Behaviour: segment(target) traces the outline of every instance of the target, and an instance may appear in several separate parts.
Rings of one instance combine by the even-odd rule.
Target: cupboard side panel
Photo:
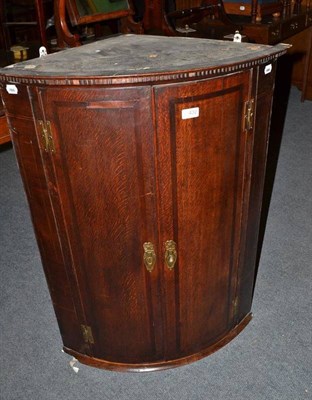
[[[153,164],[154,160],[152,119],[149,89],[123,90],[77,90],[47,92],[42,98],[47,105],[47,117],[54,121],[53,132],[55,139],[56,153],[54,157],[55,173],[66,229],[67,240],[71,249],[73,265],[78,277],[81,295],[86,306],[88,319],[94,335],[93,356],[109,361],[127,363],[145,362],[162,357],[159,335],[159,306],[152,298],[158,296],[157,268],[151,273],[147,272],[143,262],[143,243],[147,241],[155,242],[155,197]]]
[[[259,233],[265,175],[268,144],[273,96],[274,83],[276,64],[275,62],[272,67],[272,72],[268,75],[264,74],[265,65],[258,68],[257,97],[256,101],[255,120],[253,155],[251,175],[250,196],[246,234],[246,245],[244,251],[244,259],[242,264],[242,268],[239,272],[238,303],[237,321],[241,320],[246,313],[250,312],[253,294],[257,256],[259,250],[260,252]]]

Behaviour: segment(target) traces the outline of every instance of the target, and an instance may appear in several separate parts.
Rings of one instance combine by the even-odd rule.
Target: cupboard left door
[[[162,359],[162,331],[159,278],[157,261],[157,234],[154,161],[154,142],[151,109],[151,94],[149,88],[75,88],[44,88],[39,91],[39,102],[45,117],[44,124],[49,127],[53,143],[49,158],[53,167],[48,169],[50,186],[56,194],[54,198],[56,218],[62,245],[69,255],[69,260],[76,279],[86,319],[83,323],[92,356],[109,363],[140,364]],[[150,263],[147,267],[144,261],[144,254]],[[144,250],[144,242],[149,244]]]

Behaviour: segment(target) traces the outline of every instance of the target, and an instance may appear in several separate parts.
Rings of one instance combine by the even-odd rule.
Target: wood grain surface
[[[136,62],[145,65],[140,58],[140,46],[155,43],[160,46],[162,56],[172,53],[172,46],[151,38],[134,45],[132,36],[126,36],[123,46],[129,39],[132,45],[124,55],[124,71],[130,74],[118,83],[111,76],[105,85],[103,79],[90,73],[100,70],[95,54],[95,67],[90,66],[89,77],[70,80],[71,71],[64,66],[62,75],[57,79],[49,73],[50,60],[38,62],[45,68],[46,79],[35,71],[26,75],[25,68],[10,69],[10,74],[16,73],[15,79],[2,73],[1,93],[30,208],[44,268],[65,350],[89,365],[118,370],[148,371],[176,366],[204,357],[229,342],[250,321],[270,115],[275,72],[275,58],[286,49],[259,48],[257,55],[235,55],[230,45],[195,44],[219,51],[229,60],[240,60],[232,71],[222,57],[209,78],[209,68],[216,62],[217,53],[210,57],[211,62],[204,62],[204,55],[199,56],[198,64],[206,64],[193,75],[192,69],[181,73],[189,62],[192,52],[184,59],[184,51],[169,68],[168,60],[160,67],[152,67],[163,71],[162,81],[154,81],[139,70],[130,72],[129,66]],[[145,266],[143,245],[147,242],[153,245],[156,262],[151,272]],[[173,268],[168,268],[165,243],[170,240],[175,242],[177,258]],[[80,59],[90,48],[86,50],[74,49],[74,58]],[[138,60],[129,60],[131,53],[137,52]],[[114,48],[111,57],[121,56]],[[112,73],[109,66],[102,74]],[[108,50],[109,39],[103,46]]]

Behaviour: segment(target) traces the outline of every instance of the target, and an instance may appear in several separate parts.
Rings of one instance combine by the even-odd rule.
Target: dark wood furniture
[[[276,44],[297,34],[312,26],[312,10],[308,9],[302,7],[296,11],[285,15],[280,18],[273,18],[272,16],[268,16],[259,23],[254,24],[247,20],[234,19],[237,23],[240,22],[243,27],[243,32],[248,35],[251,41],[254,41],[258,43],[269,44]]]
[[[291,56],[287,62],[293,66],[293,74],[288,78],[302,90],[302,100],[308,99],[312,100],[312,54],[311,50],[312,42],[312,9],[310,5],[311,0],[306,0],[301,3],[297,1],[295,4],[285,3],[280,18],[275,18],[271,15],[266,15],[257,23],[254,18],[237,15],[229,15],[221,3],[214,0],[183,0],[177,1],[174,10],[168,11],[169,5],[173,3],[169,0],[153,0],[152,2],[148,1],[144,21],[145,32],[162,33],[169,35],[206,38],[223,39],[229,34],[239,30],[251,42],[273,45],[278,43],[285,42],[293,45]],[[207,11],[201,6],[203,3],[206,7],[211,6],[212,18],[207,17]],[[169,15],[179,16],[173,19]],[[287,80],[282,75],[279,79]],[[188,29],[183,29],[186,25]]]
[[[275,15],[276,17],[281,15],[283,8],[288,6],[288,1],[274,0],[226,0],[222,3],[224,3],[225,10],[227,14],[250,16],[253,23],[261,21],[264,16],[269,15]]]
[[[292,66],[291,78],[291,82],[299,88],[302,92],[302,100],[308,99],[312,101],[312,54],[311,50],[312,44],[312,9],[304,7],[295,9],[290,13],[283,16],[279,19],[275,19],[271,17],[264,18],[262,22],[257,24],[252,24],[246,21],[242,25],[242,33],[246,35],[253,42],[273,45],[280,42],[291,44],[292,48],[287,63]],[[287,64],[284,68],[287,69]]]
[[[149,371],[181,365],[208,355],[227,343],[241,331],[250,320],[261,204],[276,61],[287,49],[286,45],[271,47],[244,43],[137,35],[126,35],[108,39],[2,69],[0,74],[1,90],[47,279],[65,350],[86,364],[116,370]]]
[[[285,42],[292,45],[290,52],[291,57],[294,59],[291,77],[292,83],[300,89],[302,93],[301,97],[303,101],[304,99],[312,100],[312,27],[309,28],[291,37],[284,41]]]
[[[206,1],[198,0],[194,0],[192,8],[185,8],[187,2],[183,0],[176,3],[176,9],[165,14],[163,19],[163,23],[161,27],[159,27],[165,34],[177,36],[205,37],[207,38],[222,39],[229,33],[234,33],[239,27],[229,19],[223,7],[223,3],[217,0],[210,0]],[[205,33],[203,36],[198,28],[199,24],[203,24],[210,27],[209,36]],[[148,26],[145,26],[147,30],[148,32]]]
[[[69,0],[54,0],[55,25],[57,36],[58,48],[71,47],[76,47],[82,44],[81,38],[77,32],[73,33],[71,28],[83,25],[92,24],[105,21],[118,20],[119,24],[118,30],[122,33],[143,33],[142,23],[138,22],[135,22],[133,18],[134,12],[132,5],[131,0],[123,0],[103,1]],[[68,23],[68,19],[70,20],[70,24]]]
[[[45,14],[48,8],[51,12],[52,0],[0,0],[0,29],[1,46],[4,50],[9,51],[12,45],[21,44],[26,44],[30,42],[39,41],[41,46],[49,47],[46,31],[47,18]]]

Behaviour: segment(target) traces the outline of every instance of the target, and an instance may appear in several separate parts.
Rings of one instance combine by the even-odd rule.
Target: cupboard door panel
[[[158,271],[156,266],[152,272],[147,271],[143,262],[143,242],[156,242],[154,171],[153,131],[151,113],[150,89],[135,89],[78,90],[52,90],[41,93],[47,119],[51,121],[55,152],[52,156],[56,183],[66,227],[63,240],[70,249],[80,291],[86,308],[87,324],[91,326],[94,339],[93,356],[107,360],[129,363],[142,362],[161,357],[161,344],[158,302],[152,300],[158,297]]]
[[[249,86],[249,72],[232,77],[190,84],[156,88],[158,157],[160,197],[161,243],[172,238],[177,244],[177,266],[171,271],[164,265],[166,300],[167,298],[166,325],[168,339],[166,349],[167,354],[176,354],[185,355],[201,351],[232,328],[231,314],[236,284],[236,276],[239,259],[240,235],[243,208],[244,182],[246,155],[246,134],[243,130],[243,117],[244,103],[247,99]]]

